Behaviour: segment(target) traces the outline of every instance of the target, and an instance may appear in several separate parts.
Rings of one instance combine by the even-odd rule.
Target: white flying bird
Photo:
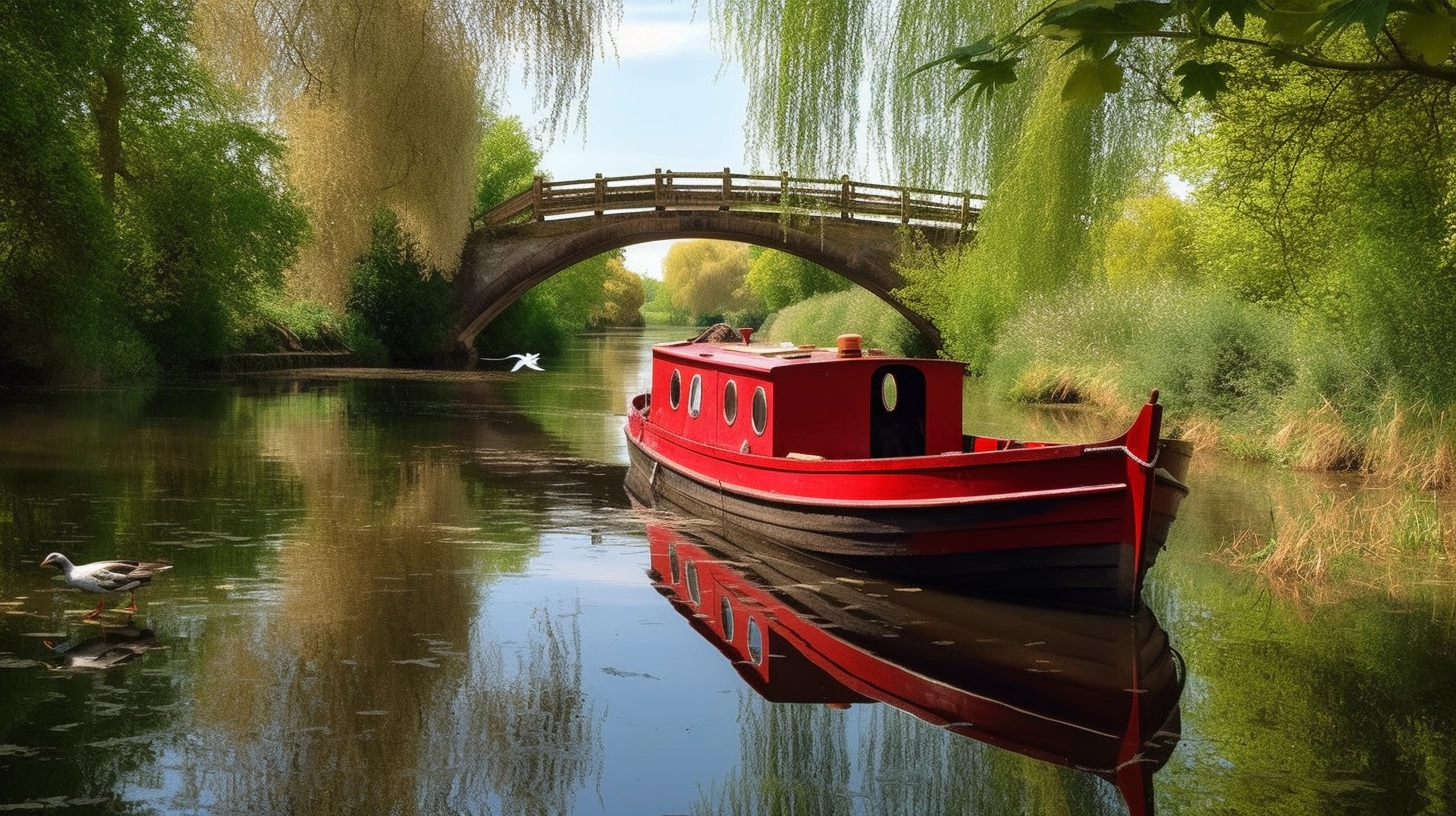
[[[85,618],[94,619],[104,610],[105,595],[125,592],[131,593],[130,604],[126,611],[136,612],[135,590],[148,585],[155,574],[171,569],[171,564],[128,560],[100,561],[77,566],[61,553],[53,552],[42,561],[40,567],[55,566],[60,569],[66,582],[76,588],[102,596],[97,608]]]
[[[511,370],[513,372],[518,371],[523,367],[538,371],[545,371],[538,364],[540,353],[531,353],[529,354],[516,354],[495,358],[481,358],[479,359],[490,361],[501,361],[513,359],[518,360]]]

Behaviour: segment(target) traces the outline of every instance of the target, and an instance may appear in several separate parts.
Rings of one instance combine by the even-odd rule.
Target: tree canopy
[[[289,279],[295,292],[336,305],[342,304],[346,269],[368,246],[372,215],[382,208],[397,213],[403,229],[417,240],[423,260],[447,272],[453,270],[475,204],[474,163],[482,131],[482,101],[496,97],[514,65],[522,68],[555,127],[566,127],[580,108],[595,59],[603,56],[607,34],[620,16],[619,0],[545,0],[539,3],[435,0],[273,0],[244,4],[221,0],[200,0],[197,5],[196,40],[216,70],[250,92],[259,110],[271,113],[288,134],[287,175],[308,208],[314,236]]]
[[[1050,46],[1061,50],[1061,58],[1075,61],[1062,92],[1066,98],[1091,99],[1122,91],[1126,72],[1139,69],[1140,46],[1150,43],[1170,44],[1173,52],[1167,79],[1176,78],[1178,99],[1199,96],[1211,102],[1228,87],[1236,66],[1219,55],[1234,49],[1268,59],[1274,68],[1292,63],[1327,71],[1413,75],[1456,85],[1456,67],[1451,58],[1456,35],[1456,17],[1448,4],[1418,0],[1345,0],[1316,4],[1271,3],[1266,0],[1056,0],[1023,17],[1015,26],[997,29],[918,68],[918,72],[947,64],[968,75],[953,98],[968,94],[977,101],[1016,81],[1018,68],[1032,49]]]
[[[759,303],[746,284],[749,262],[749,245],[726,241],[700,239],[676,242],[668,251],[663,261],[664,283],[675,306],[695,315],[720,315],[745,312],[759,308]]]

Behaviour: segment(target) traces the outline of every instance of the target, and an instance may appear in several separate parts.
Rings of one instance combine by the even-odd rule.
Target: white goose
[[[77,566],[61,553],[53,552],[41,562],[40,567],[55,566],[60,569],[66,582],[77,589],[102,595],[97,608],[85,617],[93,620],[104,610],[105,595],[125,592],[132,593],[127,612],[136,612],[135,590],[148,585],[155,574],[168,570],[172,565],[159,562],[142,562],[131,560],[100,561]]]

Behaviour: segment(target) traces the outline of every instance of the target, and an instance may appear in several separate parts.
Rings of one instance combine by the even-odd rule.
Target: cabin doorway
[[[923,372],[910,365],[897,364],[884,366],[876,370],[871,378],[870,399],[870,454],[872,458],[924,455],[926,446],[926,381]]]

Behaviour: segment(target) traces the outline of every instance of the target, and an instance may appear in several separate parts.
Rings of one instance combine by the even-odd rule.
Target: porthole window
[[[700,603],[700,592],[696,567],[695,562],[689,561],[686,566],[686,580],[690,599],[695,606]]]
[[[898,405],[898,386],[895,378],[892,373],[886,373],[881,382],[880,395],[883,407],[887,413],[893,413]]]
[[[737,389],[735,381],[729,380],[725,385],[723,397],[723,414],[725,422],[729,426],[733,425],[736,419],[737,405]]]
[[[671,583],[676,584],[681,580],[681,574],[680,563],[676,546],[674,544],[669,546],[668,554],[670,571]]]
[[[681,396],[681,376],[680,371],[675,369],[672,374],[670,382],[669,395],[670,406],[674,411],[679,407]]]
[[[688,413],[690,417],[697,417],[701,411],[702,391],[702,380],[701,375],[694,374],[690,383],[688,398]]]
[[[734,621],[733,610],[728,596],[724,595],[720,601],[720,615],[725,641],[732,641],[734,634]]]
[[[763,642],[761,630],[756,619],[750,618],[747,627],[746,639],[748,656],[753,665],[761,664],[763,657]]]
[[[755,388],[752,401],[751,412],[752,427],[756,435],[762,436],[766,430],[767,412],[767,400],[765,388],[761,386]]]

